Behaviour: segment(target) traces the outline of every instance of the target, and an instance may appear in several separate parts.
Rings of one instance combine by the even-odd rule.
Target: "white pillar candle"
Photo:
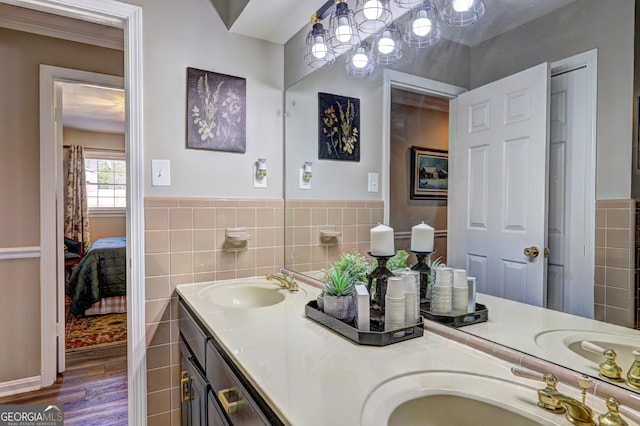
[[[412,227],[411,246],[411,251],[418,252],[433,252],[434,240],[434,228],[422,222],[421,224],[416,225]]]
[[[370,240],[371,254],[374,256],[391,256],[395,255],[394,240],[394,235],[393,228],[380,224],[370,230]]]

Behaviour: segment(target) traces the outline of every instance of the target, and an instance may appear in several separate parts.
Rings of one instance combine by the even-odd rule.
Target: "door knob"
[[[539,257],[537,256],[541,253],[540,252],[539,248],[535,246],[530,246],[532,247],[525,248],[523,252],[524,252],[524,255],[529,257],[533,259],[534,258]]]
[[[549,257],[550,253],[550,252],[549,248],[545,248],[544,251],[544,257],[547,258]]]

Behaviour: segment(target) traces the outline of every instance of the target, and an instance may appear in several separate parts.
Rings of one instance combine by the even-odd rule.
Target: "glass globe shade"
[[[356,68],[360,69],[366,67],[369,61],[367,55],[366,55],[362,53],[357,53],[355,54],[354,54],[351,61],[353,66]]]
[[[363,12],[366,19],[371,20],[379,19],[382,14],[383,8],[382,3],[378,0],[367,0],[363,7]]]
[[[473,3],[473,0],[453,0],[452,3],[453,9],[457,12],[464,12],[468,11],[471,7]]]
[[[312,53],[315,58],[322,59],[327,55],[327,48],[326,44],[322,41],[317,41],[312,47]]]
[[[432,27],[432,23],[430,19],[425,17],[419,17],[413,21],[412,26],[412,30],[414,34],[420,37],[425,36],[430,33]]]
[[[348,42],[351,38],[353,34],[352,35],[352,30],[348,19],[344,17],[338,19],[338,25],[335,31],[335,34],[340,43],[344,43]]]
[[[390,53],[394,50],[395,46],[395,42],[393,40],[390,36],[389,32],[385,31],[380,39],[379,38],[378,45],[378,51],[383,54],[385,54],[385,55]]]

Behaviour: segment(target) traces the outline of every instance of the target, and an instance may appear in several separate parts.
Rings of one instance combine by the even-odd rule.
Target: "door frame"
[[[56,253],[57,263],[56,286],[57,290],[56,299],[57,311],[56,324],[56,332],[58,339],[57,352],[58,356],[57,365],[57,372],[64,372],[65,364],[65,320],[64,316],[65,308],[65,268],[59,266],[64,264],[64,249],[63,245],[64,227],[64,205],[63,148],[61,115],[62,115],[62,103],[60,83],[89,84],[104,87],[124,89],[124,78],[116,76],[40,64],[40,97],[42,101],[40,106],[43,117],[51,117],[54,123],[50,134],[49,129],[44,129],[41,143],[54,145],[53,158],[49,157],[41,160],[53,168],[52,173],[56,178],[47,184],[55,187],[56,233]],[[45,359],[46,355],[44,345],[41,356]],[[41,153],[46,153],[47,149],[41,145]],[[50,205],[46,205],[42,208],[49,212]],[[53,140],[49,139],[48,135],[53,135]],[[42,188],[46,190],[50,188]]]
[[[598,89],[597,78],[597,48],[550,63],[550,77],[579,68],[586,67],[587,77],[586,95],[588,99],[587,103],[588,113],[590,117],[587,129],[587,137],[585,141],[585,188],[585,195],[582,206],[584,213],[584,255],[582,264],[572,266],[580,269],[588,276],[587,281],[590,285],[591,291],[575,291],[571,293],[581,299],[580,303],[585,304],[590,314],[589,318],[593,319],[595,306],[594,297],[595,275],[595,220],[596,198],[596,164],[597,134],[597,93]]]
[[[127,197],[126,228],[128,266],[127,270],[128,390],[128,424],[146,424],[146,356],[144,286],[144,181],[142,101],[142,39],[142,7],[111,0],[0,0],[4,3],[86,21],[99,23],[123,29],[125,38],[124,55],[124,73],[125,103],[127,119],[125,126],[125,145],[127,164]],[[56,352],[56,312],[54,300],[56,291],[55,284],[57,261],[56,251],[55,200],[55,156],[53,140],[53,120],[41,111],[46,100],[40,99],[40,206],[41,261],[40,266],[41,300],[41,386],[48,386],[56,380],[56,358],[42,355]]]
[[[468,91],[465,88],[394,70],[384,69],[383,80],[383,100],[382,105],[383,109],[382,120],[382,163],[381,167],[382,173],[382,193],[384,205],[384,223],[388,224],[390,219],[390,208],[389,204],[390,194],[390,160],[391,128],[390,124],[391,116],[391,88],[398,88],[417,93],[425,94],[437,97],[449,99],[454,99],[462,93]],[[450,111],[449,122],[450,140],[452,133],[451,124],[455,118],[455,112]]]

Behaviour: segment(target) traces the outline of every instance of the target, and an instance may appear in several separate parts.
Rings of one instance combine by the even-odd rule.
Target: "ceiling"
[[[306,26],[310,27],[310,16],[327,1],[325,0],[248,0],[245,7],[229,28],[231,32],[265,40],[280,44],[284,44],[302,28]],[[443,37],[470,46],[480,43],[571,3],[576,0],[485,0],[486,8],[486,13],[476,24],[464,29],[452,29],[445,24],[441,25]],[[395,1],[391,0],[391,6],[395,18],[408,11],[397,7]],[[445,0],[434,0],[436,6],[440,11]],[[348,0],[351,7],[355,7],[355,0]],[[238,0],[227,0],[230,2]]]
[[[283,45],[304,27],[310,27],[310,18],[313,12],[322,6],[326,0],[246,0],[246,4],[229,27],[230,32],[260,39]],[[116,133],[124,133],[124,91],[77,84],[65,84],[63,95],[63,119],[66,126],[88,130]],[[571,3],[576,0],[486,0],[486,13],[475,25],[462,29],[454,29],[442,23],[442,37],[470,46],[473,46]],[[407,9],[399,9],[393,0],[391,3],[395,18],[405,13]],[[441,8],[444,0],[435,0],[436,7]],[[355,7],[355,0],[349,0],[351,7]],[[231,2],[237,0],[225,0]]]
[[[89,131],[124,134],[125,128],[125,105],[124,90],[76,83],[62,83],[62,118],[64,126]]]

